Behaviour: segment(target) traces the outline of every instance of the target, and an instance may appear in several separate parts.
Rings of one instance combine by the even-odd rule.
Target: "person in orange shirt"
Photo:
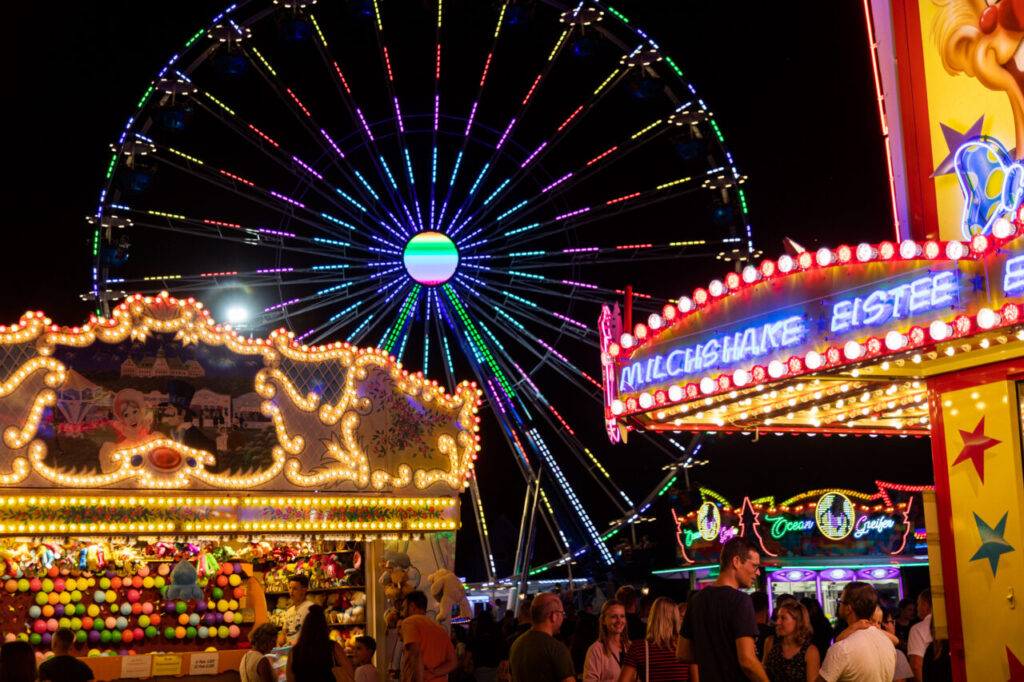
[[[413,591],[404,598],[407,615],[399,624],[403,645],[403,655],[401,667],[401,682],[446,682],[448,673],[455,669],[458,664],[454,649],[447,630],[426,615],[427,597],[422,591]]]

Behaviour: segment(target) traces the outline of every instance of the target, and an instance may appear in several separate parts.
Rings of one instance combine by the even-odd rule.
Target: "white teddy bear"
[[[441,606],[436,619],[439,623],[446,624],[450,618],[452,607],[458,605],[460,618],[472,618],[472,610],[463,585],[456,575],[444,567],[427,576],[431,586],[431,593]]]

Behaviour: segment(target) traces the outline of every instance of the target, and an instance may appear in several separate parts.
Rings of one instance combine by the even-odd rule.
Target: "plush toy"
[[[171,583],[166,589],[165,600],[176,600],[203,599],[203,593],[197,584],[198,573],[195,567],[188,561],[184,559],[176,564],[170,575]]]
[[[440,605],[440,609],[436,618],[438,622],[445,623],[449,620],[453,605],[459,607],[459,618],[472,618],[472,610],[463,585],[456,575],[444,567],[427,576],[431,586],[431,592]]]

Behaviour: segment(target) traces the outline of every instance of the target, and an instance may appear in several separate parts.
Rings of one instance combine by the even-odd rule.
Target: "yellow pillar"
[[[946,605],[933,616],[938,637],[948,632],[955,680],[975,682],[1024,682],[1024,465],[1021,446],[1021,410],[1015,378],[1024,379],[1024,365],[1017,361],[939,377],[930,381],[933,456],[941,551],[929,561],[941,561]]]

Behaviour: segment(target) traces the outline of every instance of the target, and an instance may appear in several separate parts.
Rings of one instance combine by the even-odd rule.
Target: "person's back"
[[[400,624],[403,642],[407,644],[414,642],[419,644],[425,670],[429,670],[438,666],[448,658],[449,653],[454,657],[454,647],[447,631],[434,620],[426,615],[420,613],[404,617]],[[424,675],[424,682],[428,682],[433,679],[446,680],[448,676],[433,678]]]
[[[535,629],[530,629],[519,637],[512,646],[510,653],[510,669],[512,682],[560,682],[568,677],[572,678],[575,674],[570,654],[565,645],[550,635]]]
[[[693,641],[698,667],[702,680],[742,680],[746,679],[737,659],[735,639],[744,636],[756,638],[759,634],[750,597],[740,590],[727,586],[708,586],[689,597],[682,632],[683,636]]]
[[[57,655],[39,664],[39,682],[47,681],[56,682],[88,682],[95,678],[91,668],[84,662],[70,655]]]
[[[895,671],[895,647],[886,635],[879,628],[867,627],[852,634],[844,639],[833,644],[829,649],[819,673],[827,682],[891,682]]]

